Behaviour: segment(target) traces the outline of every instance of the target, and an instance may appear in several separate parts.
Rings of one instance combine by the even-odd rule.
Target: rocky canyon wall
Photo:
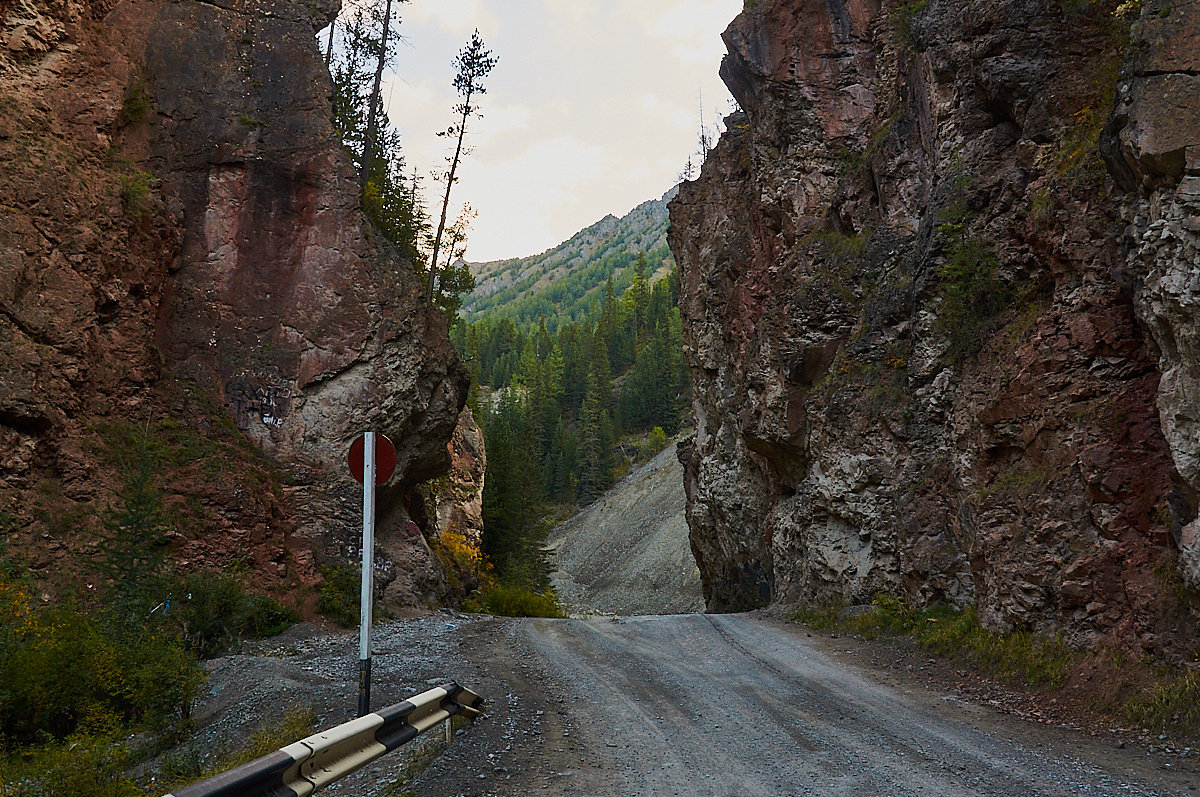
[[[1196,529],[1200,388],[1197,361],[1197,158],[1200,151],[1200,6],[1195,0],[1125,4],[1039,0],[921,1],[901,5],[873,0],[757,0],[726,29],[722,76],[740,105],[698,179],[685,185],[671,207],[671,244],[680,267],[685,348],[694,383],[695,438],[682,447],[691,534],[710,610],[741,610],[773,602],[803,605],[868,602],[877,592],[901,593],[919,604],[975,605],[986,626],[1062,634],[1074,645],[1110,644],[1178,659],[1194,649],[1200,574]]]
[[[430,601],[445,584],[422,534],[410,534],[416,486],[447,469],[449,443],[468,383],[447,339],[445,319],[426,302],[414,270],[372,230],[359,209],[357,181],[331,127],[331,85],[314,37],[336,12],[336,0],[297,3],[268,0],[118,0],[43,2],[4,2],[0,94],[5,193],[0,250],[0,481],[9,525],[32,536],[31,553],[49,571],[87,546],[86,529],[55,531],[55,555],[39,551],[38,492],[55,494],[52,504],[83,516],[102,510],[118,477],[105,462],[105,429],[133,420],[153,434],[182,424],[204,443],[222,437],[253,442],[231,474],[213,477],[192,496],[199,527],[176,534],[177,554],[219,563],[241,553],[268,580],[315,581],[313,555],[354,557],[361,523],[358,486],[345,475],[344,454],[352,437],[369,427],[390,435],[400,452],[397,474],[380,495],[380,578],[385,598],[398,605]],[[266,487],[253,491],[239,483],[250,469]],[[201,474],[171,473],[182,480],[203,481]]]

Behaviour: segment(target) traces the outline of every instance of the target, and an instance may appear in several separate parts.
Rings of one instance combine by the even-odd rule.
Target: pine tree
[[[363,153],[360,165],[360,189],[365,191],[372,171],[378,131],[378,119],[382,111],[381,87],[383,70],[390,60],[388,46],[390,36],[392,0],[385,0],[385,7],[379,31],[379,38],[376,52],[374,78],[372,82],[372,90],[368,100],[368,109],[363,144]],[[402,3],[408,0],[397,0]]]
[[[488,468],[483,495],[484,551],[496,567],[502,581],[541,592],[548,587],[550,570],[544,545],[548,529],[542,517],[540,468],[532,460],[527,411],[513,390],[504,393],[485,430],[485,442],[488,453]]]
[[[640,336],[647,326],[647,313],[650,293],[647,283],[647,272],[648,266],[645,251],[638,253],[634,268],[634,276],[625,294],[635,339]]]
[[[151,451],[147,432],[139,431],[132,433],[130,449],[121,455],[125,481],[116,497],[118,501],[103,514],[97,569],[110,579],[117,601],[128,613],[141,611],[134,605],[153,599],[152,586],[160,578],[166,555],[166,536],[169,526],[165,515],[162,494],[155,481],[157,462]]]
[[[604,465],[602,415],[602,407],[596,379],[594,375],[589,377],[586,394],[580,413],[579,470],[578,500],[581,505],[591,504],[603,491],[606,479],[603,470]]]
[[[485,46],[477,28],[467,44],[459,53],[455,61],[457,73],[452,84],[464,101],[454,107],[458,122],[439,135],[456,138],[455,154],[449,159],[449,167],[445,177],[445,189],[439,222],[433,242],[428,281],[428,297],[433,300],[439,255],[445,231],[449,201],[457,170],[464,153],[464,142],[469,118],[480,115],[478,105],[473,104],[473,97],[487,93],[483,81],[499,61]]]

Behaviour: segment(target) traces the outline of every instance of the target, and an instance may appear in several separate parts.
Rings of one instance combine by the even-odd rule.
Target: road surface
[[[1017,720],[910,683],[885,684],[873,674],[838,660],[835,640],[807,638],[801,627],[748,615],[676,615],[612,619],[499,621],[476,634],[462,649],[490,701],[491,715],[468,729],[408,788],[416,795],[761,795],[1192,795],[1200,784],[1195,758],[1166,760],[1072,731]]]

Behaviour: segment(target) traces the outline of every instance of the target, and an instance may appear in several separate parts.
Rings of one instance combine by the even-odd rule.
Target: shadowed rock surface
[[[1101,2],[1076,6],[1038,0],[900,3],[780,0],[750,5],[727,29],[722,75],[741,105],[698,180],[684,185],[671,206],[670,242],[680,267],[684,340],[694,387],[695,439],[683,447],[690,526],[709,610],[728,611],[768,604],[864,603],[879,591],[899,593],[918,603],[975,604],[988,627],[1062,634],[1076,647],[1107,643],[1180,661],[1194,653],[1196,621],[1197,418],[1200,412],[1194,303],[1197,241],[1197,4],[1147,1],[1136,11]]]

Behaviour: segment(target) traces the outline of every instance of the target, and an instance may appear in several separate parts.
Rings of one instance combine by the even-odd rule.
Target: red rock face
[[[279,549],[314,547],[323,555],[355,552],[360,525],[356,484],[346,475],[343,459],[351,438],[370,428],[390,435],[399,450],[398,474],[380,496],[380,540],[383,547],[412,520],[406,500],[413,486],[442,472],[468,381],[446,337],[445,320],[425,302],[413,268],[373,234],[358,207],[356,182],[330,126],[330,84],[313,36],[335,10],[330,2],[313,6],[265,0],[167,3],[154,0],[123,0],[103,3],[64,3],[40,12],[21,2],[5,9],[0,98],[6,110],[1,144],[11,187],[0,236],[0,484],[7,507],[29,532],[37,532],[29,492],[37,483],[62,483],[67,500],[105,503],[115,476],[79,442],[119,419],[176,419],[208,435],[223,416],[285,469],[288,486],[271,486],[269,498],[221,498],[209,536],[180,543],[183,559],[219,562],[248,547],[264,573],[274,572]],[[437,563],[415,564],[401,559],[381,563],[384,575],[423,570],[411,580],[430,589],[397,593],[397,602],[431,601],[441,579]],[[202,503],[234,483],[183,486],[177,491]],[[292,563],[315,581],[313,557]],[[302,542],[282,544],[293,530]]]
[[[925,8],[778,0],[754,5],[729,26],[722,75],[741,105],[697,181],[685,185],[671,208],[671,244],[680,265],[685,347],[694,382],[695,441],[683,448],[692,538],[710,610],[744,609],[767,603],[867,602],[879,591],[899,592],[920,603],[976,604],[985,624],[1065,634],[1077,646],[1106,642],[1172,656],[1187,649],[1196,614],[1177,584],[1191,572],[1180,542],[1196,513],[1192,480],[1181,475],[1181,448],[1163,433],[1162,345],[1147,337],[1135,285],[1144,269],[1119,233],[1127,197],[1105,172],[1095,148],[1119,60],[1107,8],[1068,18],[1057,6],[1014,0],[961,5],[935,0]],[[1160,124],[1133,113],[1154,131],[1137,141],[1171,138]],[[1174,318],[1173,335],[1192,327]]]

